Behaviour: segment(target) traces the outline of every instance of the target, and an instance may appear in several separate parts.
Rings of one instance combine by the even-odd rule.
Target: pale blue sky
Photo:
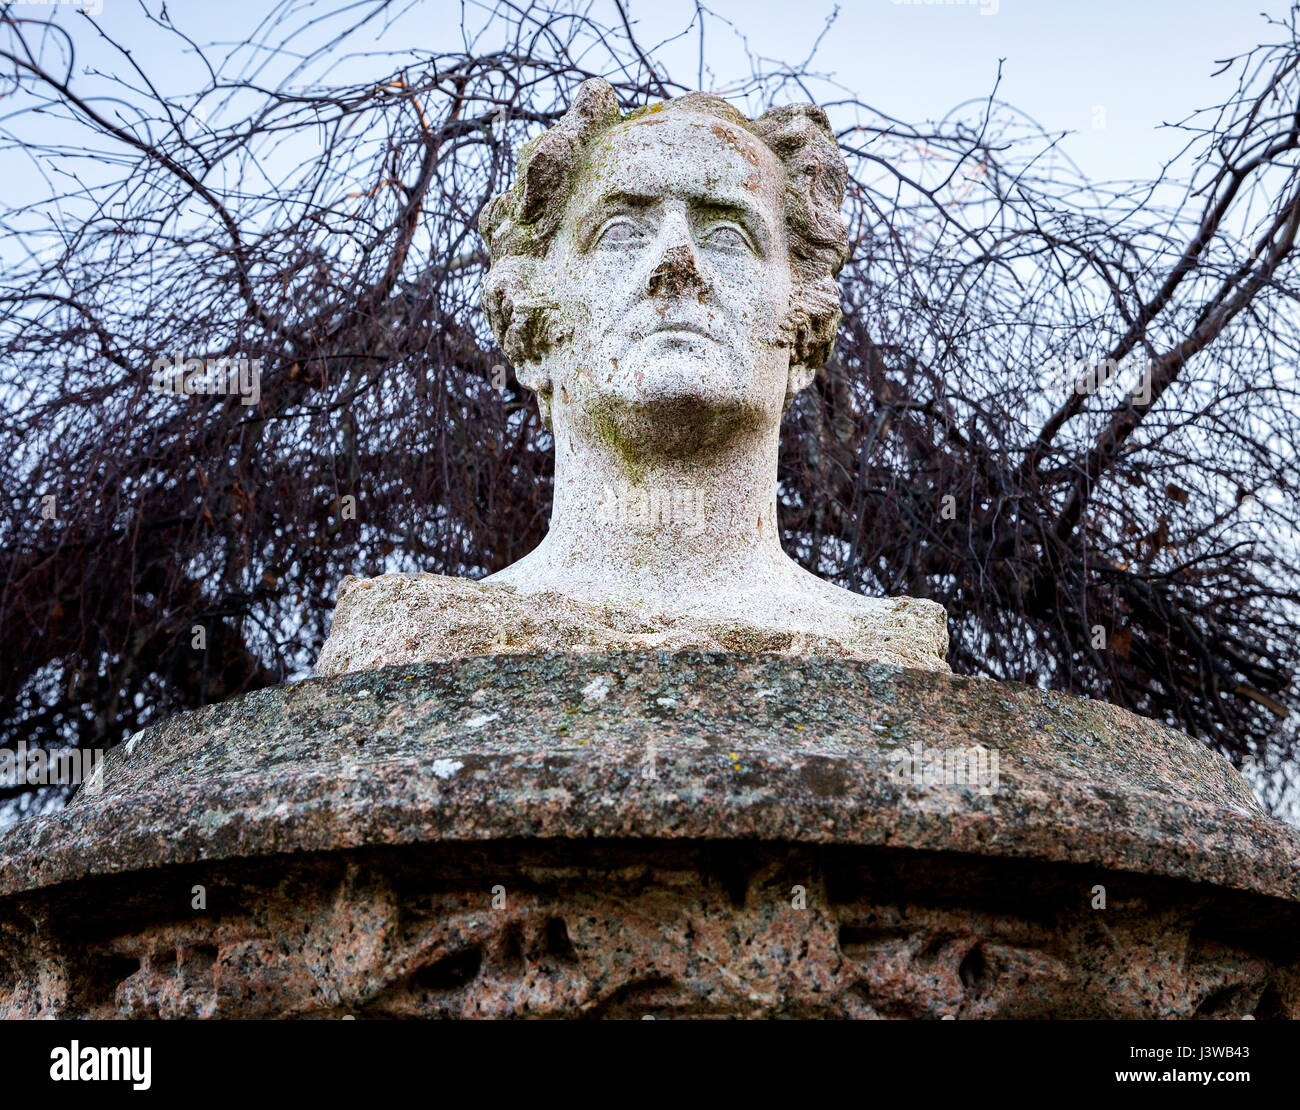
[[[1159,132],[1159,125],[1228,98],[1232,88],[1225,79],[1211,80],[1217,61],[1276,36],[1259,13],[1283,16],[1285,3],[1255,0],[996,0],[997,14],[985,15],[977,4],[899,4],[889,0],[846,0],[819,49],[814,68],[828,72],[882,112],[910,121],[940,117],[965,99],[985,96],[992,89],[1000,59],[1004,59],[1000,97],[1036,118],[1049,132],[1074,131],[1065,149],[1088,175],[1098,180],[1152,176],[1183,143],[1175,132]],[[788,60],[804,58],[836,5],[826,0],[715,0],[709,7],[744,30],[754,53]],[[687,23],[694,6],[689,0],[631,1],[638,30],[652,43]],[[706,39],[707,60],[721,79],[744,69],[733,34],[711,29]],[[675,48],[686,74],[697,72],[695,41]],[[1095,107],[1104,108],[1104,127],[1093,128]]]
[[[1150,177],[1183,143],[1178,134],[1158,127],[1228,97],[1232,87],[1226,78],[1211,79],[1217,61],[1277,34],[1266,27],[1260,9],[1280,16],[1286,8],[1280,0],[1004,0],[955,4],[897,3],[892,0],[844,0],[813,64],[882,112],[910,122],[937,119],[963,101],[988,95],[1004,58],[1000,97],[1033,117],[1049,132],[1072,131],[1063,149],[1094,180]],[[755,55],[798,61],[807,55],[836,5],[829,0],[711,0],[710,8],[745,34]],[[207,72],[175,39],[148,25],[136,0],[103,0],[98,24],[130,45],[158,88],[185,101],[206,84]],[[395,22],[349,42],[351,51],[406,50],[412,63],[431,50],[459,50],[462,11],[478,24],[492,2],[419,0],[394,4]],[[267,0],[168,0],[173,22],[198,43],[232,44],[251,34],[276,5]],[[724,92],[749,71],[736,31],[714,19],[706,32],[706,86]],[[28,2],[15,5],[13,14],[54,18],[75,30],[79,71],[90,65],[120,71],[122,63],[72,9]],[[694,15],[694,0],[627,0],[642,43],[652,45],[684,29]],[[694,34],[664,49],[678,80],[692,84],[697,70],[697,41]],[[331,76],[339,81],[371,79],[387,69],[381,58],[355,57],[340,61]],[[0,170],[10,170],[11,204],[41,189],[3,152]],[[611,0],[593,0],[593,14],[607,24],[620,22]],[[282,55],[259,76],[269,85],[291,66],[293,59]],[[85,90],[97,84],[79,75],[73,81]],[[15,124],[21,135],[31,119]]]

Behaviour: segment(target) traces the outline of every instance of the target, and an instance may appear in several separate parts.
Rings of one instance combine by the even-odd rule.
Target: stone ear
[[[783,411],[787,411],[797,395],[812,382],[817,370],[817,364],[808,365],[805,339],[808,327],[808,315],[797,293],[781,327],[781,343],[788,348],[790,358],[785,395],[783,403]]]
[[[536,396],[543,425],[548,431],[552,431],[552,406],[553,384],[541,362],[524,362],[516,365],[516,376],[521,385],[533,392]]]
[[[816,374],[816,368],[801,364],[790,364],[783,410],[788,410],[798,393],[811,384]]]

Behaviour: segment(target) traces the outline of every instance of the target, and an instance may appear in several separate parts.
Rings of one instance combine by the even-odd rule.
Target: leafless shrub
[[[521,144],[558,118],[581,79],[605,75],[627,109],[686,90],[636,37],[625,6],[512,5],[469,10],[457,52],[357,55],[376,26],[412,18],[405,7],[375,0],[353,5],[282,4],[248,40],[218,54],[193,45],[158,7],[152,30],[186,52],[205,84],[182,101],[155,94],[145,59],[92,18],[52,20],[37,9],[4,9],[0,38],[6,159],[24,159],[35,191],[3,209],[0,429],[0,731],[44,746],[105,746],[160,716],[287,678],[309,666],[323,639],[338,579],[402,568],[482,576],[524,555],[546,531],[551,442],[477,308],[485,251],[475,228],[484,203],[506,185]],[[956,669],[1093,694],[1176,724],[1230,754],[1277,768],[1296,755],[1290,692],[1300,575],[1296,559],[1296,233],[1300,218],[1300,54],[1294,20],[1267,25],[1270,42],[1224,66],[1232,95],[1186,120],[1187,150],[1159,181],[1099,187],[1079,178],[1049,139],[993,95],[934,125],[908,125],[848,96],[828,106],[852,171],[847,209],[854,250],[841,282],[846,316],[834,358],[788,414],[780,472],[786,547],[814,571],[856,590],[931,596],[949,608]],[[260,359],[260,396],[177,397],[150,389],[154,360],[174,357]],[[811,99],[809,68],[756,65],[752,79],[727,93],[764,104]],[[116,65],[80,72],[79,43],[116,50]],[[1048,369],[1078,366],[1083,389],[1052,390]],[[345,59],[370,76],[349,84],[337,71]],[[1096,364],[1120,367],[1118,379],[1098,382]]]

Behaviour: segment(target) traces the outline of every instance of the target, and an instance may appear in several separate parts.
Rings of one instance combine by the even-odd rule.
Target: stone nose
[[[712,286],[703,274],[687,229],[684,225],[678,226],[679,221],[673,220],[672,227],[664,229],[668,232],[668,242],[657,264],[647,278],[647,292],[652,296],[678,296],[689,291],[701,293],[706,291]]]

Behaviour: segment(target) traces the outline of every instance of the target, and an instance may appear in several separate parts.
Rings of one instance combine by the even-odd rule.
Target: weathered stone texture
[[[557,592],[519,593],[514,588],[431,574],[391,574],[369,579],[346,577],[340,585],[331,633],[316,666],[317,675],[328,676],[404,663],[446,661],[487,654],[600,653],[618,650],[694,650],[765,653],[791,658],[838,658],[947,672],[947,614],[936,602],[912,598],[859,598],[856,612],[845,611],[836,620],[826,619],[816,634],[799,628],[793,601],[785,629],[777,627],[770,616],[766,624],[647,612],[639,604],[586,603]]]
[[[877,665],[688,652],[492,657],[365,672],[258,692],[159,724],[110,756],[103,794],[77,799],[65,813],[25,821],[0,839],[0,1012],[15,1016],[844,1016],[849,1017],[1300,1016],[1300,844],[1295,831],[1266,818],[1233,768],[1190,738],[1108,705],[1022,687]],[[890,757],[917,742],[942,747],[979,743],[999,753],[996,790],[898,780]],[[191,909],[193,886],[206,887],[207,909]]]
[[[1300,1016],[1300,952],[1295,915],[1272,901],[1095,869],[881,850],[727,843],[601,845],[532,843],[373,850],[198,866],[109,879],[45,894],[9,925],[23,929],[43,952],[41,982],[10,972],[0,990],[0,1012],[8,1016],[159,1017],[740,1017],[957,1018]],[[209,895],[207,912],[189,911],[192,886],[202,883]],[[1107,888],[1106,911],[1090,908],[1096,883]]]

